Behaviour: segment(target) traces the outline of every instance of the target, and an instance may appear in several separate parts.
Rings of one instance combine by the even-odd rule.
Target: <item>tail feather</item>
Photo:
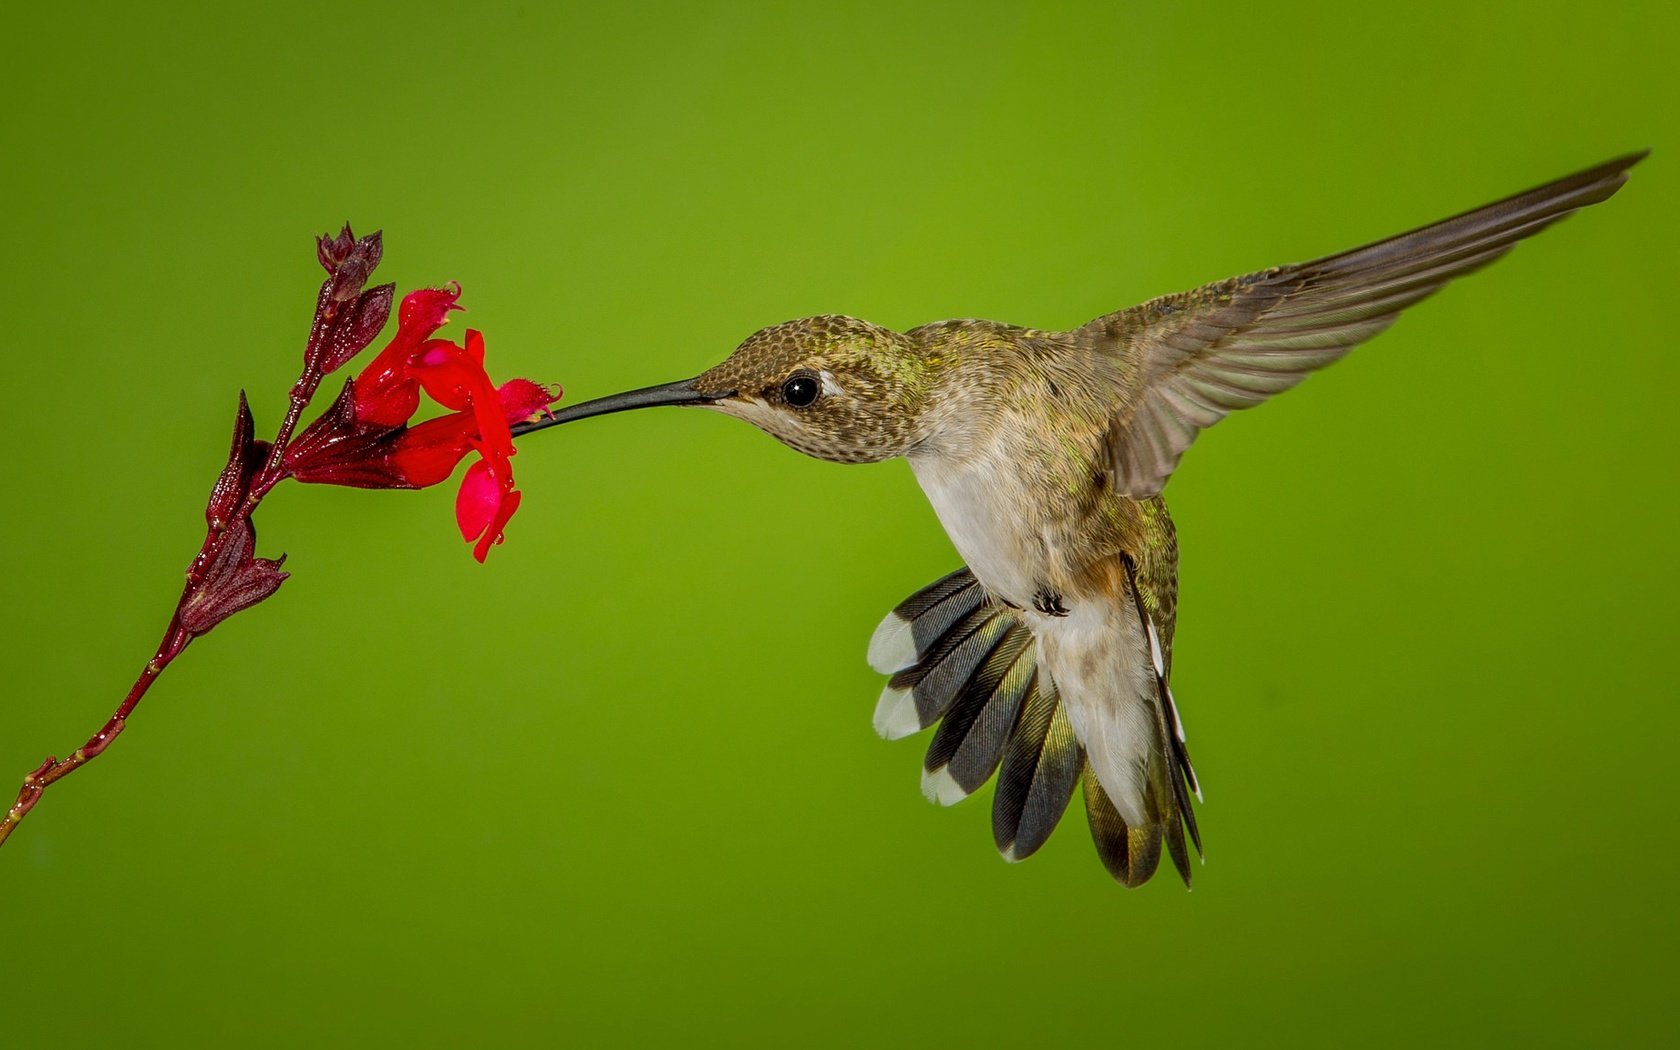
[[[868,660],[872,668],[882,674],[893,674],[914,666],[959,621],[971,613],[984,602],[984,593],[972,573],[964,567],[944,577],[902,602],[884,619],[875,632],[869,645]]]
[[[1007,633],[1013,621],[996,608],[982,605],[962,619],[931,650],[922,661],[894,675],[883,690],[877,706],[874,726],[884,736],[893,739],[927,728],[943,717],[963,688]]]
[[[1086,765],[1082,776],[1089,826],[1098,854],[1114,879],[1132,889],[1141,885],[1155,873],[1160,860],[1164,823],[1158,820],[1139,826],[1128,825],[1104,790],[1091,767]],[[1188,885],[1187,862],[1178,866]],[[1149,805],[1152,817],[1159,817],[1157,806]],[[1146,804],[1154,800],[1153,794],[1146,796]],[[1182,848],[1182,831],[1178,842]],[[1175,865],[1179,861],[1175,852]]]
[[[1188,889],[1191,884],[1191,869],[1188,849],[1186,842],[1184,824],[1179,822],[1169,822],[1164,825],[1167,848],[1174,866]],[[1196,845],[1197,853],[1201,855],[1201,846],[1198,838]],[[1188,822],[1193,826],[1195,816],[1191,815]],[[1183,811],[1189,813],[1189,806],[1182,806]]]
[[[930,726],[947,712],[957,697],[1008,632],[1015,619],[996,606],[982,606],[972,612],[939,641],[923,661],[894,675],[889,681],[890,688],[912,690],[923,728]]]
[[[1038,673],[1003,754],[994,800],[993,828],[995,844],[1007,861],[1021,861],[1042,847],[1059,822],[1078,783],[1084,755],[1050,678]]]
[[[985,592],[965,568],[939,580],[902,603],[882,621],[871,641],[868,659],[877,672],[893,674],[878,700],[873,723],[878,733],[888,739],[898,739],[933,725],[945,712],[974,671],[998,643],[1012,622],[1001,617],[1004,610],[987,603]]]
[[[1174,864],[1187,887],[1192,882],[1185,836],[1186,830],[1198,856],[1202,856],[1202,845],[1194,811],[1189,798],[1191,791],[1200,799],[1201,793],[1186,746],[1184,730],[1170,689],[1159,633],[1147,609],[1132,559],[1123,557],[1129,596],[1146,636],[1153,670],[1157,704],[1153,704],[1160,746],[1151,767],[1165,760],[1166,769],[1153,769],[1145,799],[1146,808],[1155,828],[1154,857],[1148,862],[1151,874],[1158,860],[1160,840],[1163,833]],[[1116,878],[1130,885],[1137,885],[1116,873]],[[1097,836],[1097,823],[1092,819],[1093,836]]]
[[[940,723],[924,760],[924,792],[932,799],[948,805],[978,790],[996,771],[1010,735],[1015,727],[1022,702],[1034,683],[1035,660],[1031,632],[1018,623],[1012,627],[966,686]]]
[[[1139,886],[1157,870],[1163,846],[1188,886],[1190,874],[1186,829],[1199,854],[1201,846],[1188,796],[1197,787],[1165,676],[1165,663],[1159,639],[1137,593],[1135,579],[1129,580],[1155,665],[1159,704],[1155,705],[1159,750],[1143,795],[1145,821],[1129,826],[1091,769],[1053,679],[1039,663],[1039,648],[1031,630],[1015,611],[991,602],[966,568],[942,578],[900,604],[878,628],[870,645],[870,665],[892,675],[876,711],[875,728],[891,740],[939,723],[923,762],[923,790],[931,800],[951,805],[976,791],[997,774],[992,810],[994,841],[1006,860],[1019,862],[1041,848],[1059,823],[1075,791],[1083,780],[1088,820],[1099,857],[1116,880],[1127,886]]]
[[[1179,850],[1183,851],[1183,831],[1186,829],[1199,857],[1204,853],[1196,818],[1189,796],[1192,792],[1199,803],[1202,799],[1202,793],[1189,756],[1171,692],[1165,680],[1161,678],[1159,685],[1164,702],[1163,706],[1168,724],[1166,735],[1168,739],[1173,768],[1167,775],[1179,814],[1185,827],[1181,829],[1174,823],[1171,834],[1177,838]],[[1186,866],[1180,863],[1179,868],[1187,883],[1189,878]]]

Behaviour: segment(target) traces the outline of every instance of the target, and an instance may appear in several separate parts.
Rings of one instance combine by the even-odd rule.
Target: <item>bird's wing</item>
[[[1131,396],[1121,391],[1108,436],[1114,491],[1137,498],[1158,494],[1197,434],[1235,410],[1249,407],[1299,383],[1306,374],[1341,358],[1355,345],[1383,331],[1407,307],[1432,294],[1450,280],[1492,262],[1519,241],[1580,208],[1609,198],[1627,179],[1626,170],[1646,154],[1630,154],[1498,202],[1386,240],[1310,262],[1270,269],[1157,299],[1089,322],[1076,334],[1094,343],[1117,347],[1136,370],[1128,377]]]

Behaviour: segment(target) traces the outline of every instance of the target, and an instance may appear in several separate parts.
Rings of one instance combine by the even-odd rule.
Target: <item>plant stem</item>
[[[186,647],[192,636],[179,627],[178,619],[173,619],[155,655],[147,664],[120,705],[100,730],[68,757],[62,760],[50,755],[41,766],[25,776],[16,800],[0,820],[0,844],[4,843],[14,829],[35,805],[47,787],[99,756],[123,731],[127,720],[158,676]]]
[[[103,727],[63,761],[52,755],[25,777],[15,802],[0,819],[0,846],[40,799],[46,788],[101,755],[123,731],[131,714],[162,671],[185,649],[195,635],[181,626],[181,610],[219,554],[229,535],[230,522],[211,527],[189,570],[187,583],[156,654],[146,665],[125,698]],[[252,478],[245,498],[232,517],[248,521],[265,495],[287,476],[282,466],[283,455],[304,412],[323,379],[316,352],[308,352],[304,371],[290,390],[288,409],[263,465]],[[323,294],[312,331],[311,346],[329,330],[341,306]]]

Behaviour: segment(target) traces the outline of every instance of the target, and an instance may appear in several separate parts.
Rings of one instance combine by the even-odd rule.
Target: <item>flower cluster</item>
[[[422,488],[444,482],[462,459],[475,452],[478,457],[464,475],[456,500],[457,524],[480,562],[499,541],[522,496],[515,485],[510,460],[515,451],[509,426],[544,413],[561,392],[521,378],[496,386],[485,371],[483,335],[469,328],[461,345],[434,336],[457,306],[460,288],[455,286],[414,291],[402,301],[397,332],[387,346],[346,386],[335,403],[289,445],[283,458],[286,473],[300,481],[368,488]],[[423,393],[449,412],[445,415],[412,425]]]
[[[515,452],[510,426],[545,412],[561,393],[523,379],[494,386],[485,370],[483,336],[469,329],[462,345],[434,337],[460,298],[459,286],[415,291],[401,302],[396,335],[365,369],[347,383],[335,403],[299,434],[295,431],[324,379],[369,347],[388,323],[395,299],[394,284],[365,288],[383,253],[380,233],[357,239],[347,225],[339,235],[317,238],[317,258],[328,274],[320,289],[299,375],[289,393],[289,407],[272,441],[258,440],[247,399],[241,394],[228,458],[211,491],[205,512],[208,529],[161,642],[116,710],[96,734],[62,760],[51,756],[25,777],[15,802],[0,815],[1,845],[52,785],[103,753],[119,735],[151,686],[194,639],[275,594],[288,577],[283,558],[258,558],[254,514],[265,495],[285,479],[373,488],[420,488],[442,483],[469,454],[478,457],[465,473],[456,501],[457,522],[481,563],[521,502],[509,461]],[[424,393],[447,411],[444,415],[411,425]]]

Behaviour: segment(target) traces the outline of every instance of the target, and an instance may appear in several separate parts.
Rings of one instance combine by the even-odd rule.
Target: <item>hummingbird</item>
[[[1178,543],[1162,490],[1197,435],[1235,411],[1265,402],[1389,327],[1404,310],[1561,218],[1618,192],[1640,151],[1404,234],[1304,263],[1275,267],[1153,299],[1066,330],[1041,330],[982,320],[946,320],[899,332],[854,317],[831,315],[793,320],[754,332],[722,362],[692,378],[579,403],[514,428],[516,435],[599,415],[654,406],[699,406],[746,421],[793,449],[827,461],[867,464],[904,456],[965,566],[912,594],[885,618],[868,643],[868,662],[887,679],[874,713],[874,729],[893,740],[935,727],[921,770],[924,793],[939,804],[954,804],[996,777],[992,808],[993,840],[1006,860],[1022,861],[1043,846],[1079,791],[1097,853],[1116,882],[1135,888],[1155,874],[1164,848],[1187,887],[1191,880],[1190,848],[1203,853],[1192,797],[1202,798],[1171,683],[1177,604]]]

